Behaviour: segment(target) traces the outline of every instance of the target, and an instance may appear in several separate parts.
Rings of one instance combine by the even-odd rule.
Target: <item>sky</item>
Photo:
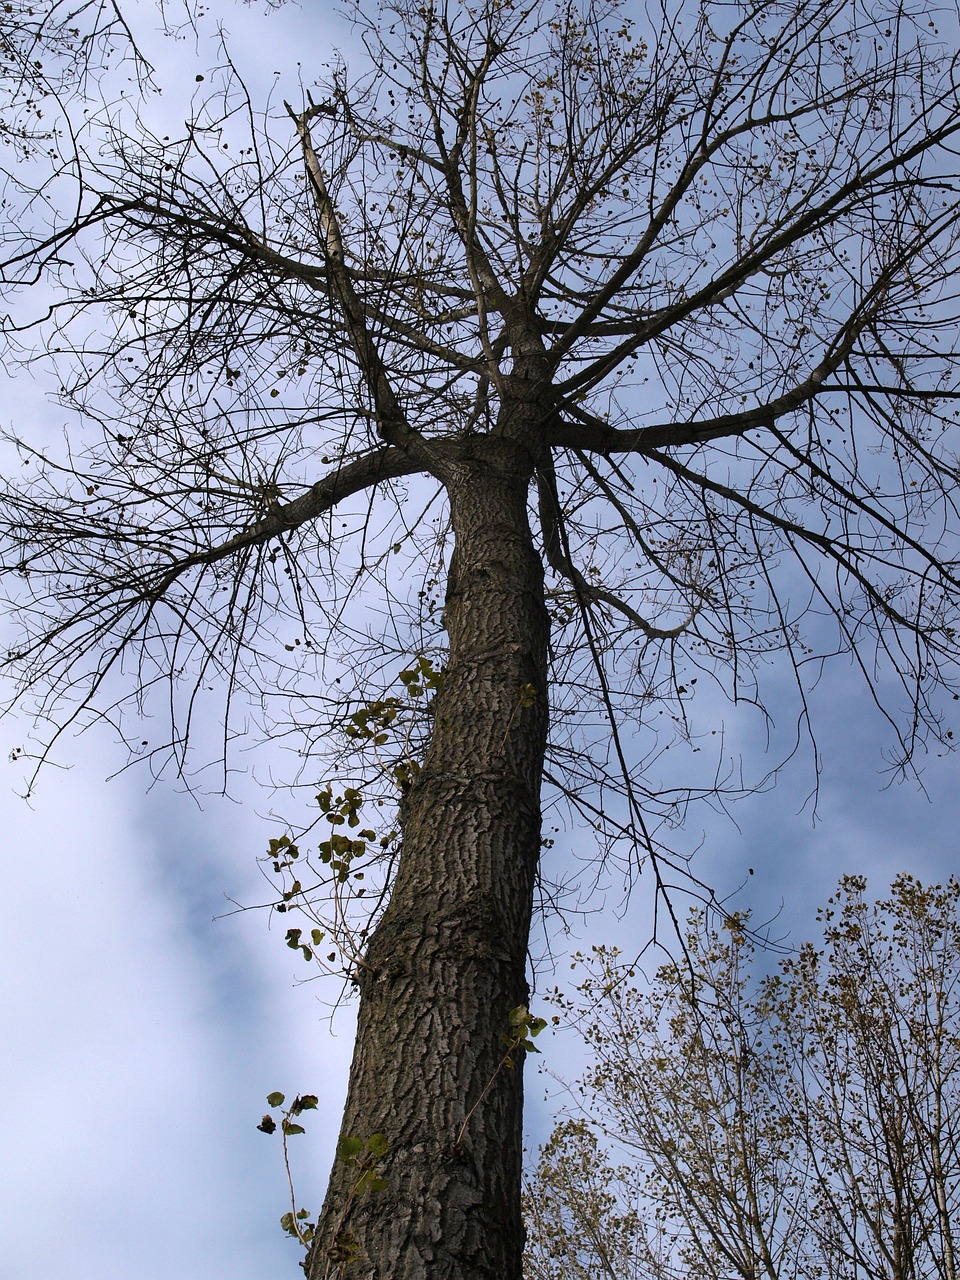
[[[310,971],[283,943],[283,929],[263,911],[233,912],[233,903],[262,903],[267,895],[255,860],[278,830],[269,796],[253,775],[237,775],[232,796],[190,795],[170,780],[153,784],[138,771],[116,774],[126,757],[105,728],[65,742],[28,802],[19,796],[23,774],[5,758],[28,739],[27,719],[0,721],[0,824],[4,882],[0,896],[0,1112],[6,1156],[0,1168],[0,1280],[192,1280],[297,1277],[300,1249],[282,1234],[278,1220],[288,1207],[279,1139],[256,1131],[268,1092],[317,1093],[321,1103],[292,1149],[299,1204],[317,1210],[335,1140],[351,1048],[352,1009],[331,1010],[338,988],[306,978]],[[863,688],[841,661],[828,670],[813,699],[823,774],[815,819],[809,799],[813,757],[803,750],[773,789],[740,802],[729,817],[700,811],[692,826],[703,842],[694,870],[777,937],[798,941],[814,932],[813,913],[845,871],[866,873],[877,896],[901,869],[931,881],[956,873],[960,804],[956,756],[933,756],[922,762],[925,793],[913,782],[889,785],[881,752],[886,738]],[[349,31],[315,5],[271,15],[229,6],[236,60],[265,74],[293,66],[306,47],[323,60],[333,42],[349,44]],[[610,885],[603,914],[591,916],[569,936],[553,928],[556,952],[603,940],[639,948],[649,933],[649,886],[640,880],[632,915],[623,916],[617,886]],[[548,1132],[556,1087],[549,1076],[528,1072],[528,1128],[532,1142]],[[766,739],[757,718],[722,710],[731,747],[762,760]],[[560,1031],[541,1038],[545,1066],[568,1077],[578,1069],[578,1045]],[[194,50],[188,42],[158,55],[159,68],[192,77]],[[544,988],[572,977],[563,959],[555,970],[542,966],[537,979]],[[19,403],[42,419],[42,388],[34,388]]]

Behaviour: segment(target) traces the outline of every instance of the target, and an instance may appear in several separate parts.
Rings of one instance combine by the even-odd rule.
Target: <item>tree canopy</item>
[[[143,684],[183,672],[189,700],[200,670],[269,689],[288,687],[310,655],[288,660],[270,616],[311,647],[360,579],[384,576],[397,655],[444,648],[437,603],[444,520],[422,532],[408,509],[403,476],[440,474],[462,438],[490,434],[521,344],[510,336],[524,311],[528,353],[552,389],[537,435],[551,462],[536,483],[553,625],[556,769],[578,776],[584,694],[638,711],[663,699],[682,717],[691,674],[706,670],[738,698],[756,697],[757,660],[785,645],[802,680],[827,650],[852,649],[870,683],[876,668],[898,677],[911,714],[896,721],[903,757],[941,718],[928,696],[953,656],[952,505],[953,354],[948,342],[956,213],[950,142],[957,128],[953,64],[922,20],[901,5],[867,16],[854,4],[683,8],[635,27],[621,5],[399,5],[353,12],[369,47],[370,70],[335,63],[315,103],[258,115],[229,63],[200,88],[186,132],[157,138],[131,103],[112,103],[77,128],[78,152],[44,189],[33,217],[7,223],[8,279],[41,273],[55,292],[7,329],[32,360],[40,324],[66,400],[92,428],[67,461],[28,454],[38,482],[8,497],[13,536],[32,531],[9,570],[30,582],[16,597],[28,637],[12,659],[27,681],[52,681],[95,705],[104,669],[128,649],[151,654]],[[347,524],[330,524],[333,508],[369,490],[373,518],[360,556],[347,534],[365,520],[366,502],[353,502]]]
[[[14,429],[2,499],[3,573],[18,635],[6,659],[50,734],[105,718],[124,735],[132,756],[188,774],[191,731],[212,697],[224,700],[223,753],[250,725],[295,747],[293,778],[317,795],[321,839],[308,882],[295,829],[270,845],[279,912],[306,911],[312,923],[288,932],[290,945],[346,971],[360,991],[360,1029],[343,1137],[385,1163],[380,1195],[359,1197],[355,1155],[336,1164],[309,1274],[518,1275],[520,1071],[502,1071],[503,1043],[529,1024],[526,954],[533,900],[554,895],[542,828],[543,806],[565,803],[629,882],[646,866],[662,903],[676,877],[669,836],[694,798],[719,799],[744,787],[715,722],[697,723],[697,700],[710,681],[736,701],[763,704],[762,675],[771,654],[784,655],[801,703],[830,655],[849,654],[888,721],[898,768],[931,738],[948,744],[957,652],[956,258],[958,93],[956,55],[928,7],[833,0],[663,6],[635,15],[619,0],[486,0],[457,4],[398,1],[348,6],[365,54],[358,68],[332,54],[312,79],[273,94],[245,80],[227,50],[193,86],[182,129],[134,75],[63,102],[53,144],[6,173],[3,249],[8,359],[47,369],[69,419],[59,446]],[[139,714],[163,708],[169,730],[144,739]],[[667,771],[660,752],[678,743],[690,754]]]
[[[633,986],[631,972],[615,949],[597,948],[588,959],[576,1001],[560,1001],[585,1034],[594,1062],[583,1081],[581,1112],[575,1106],[545,1145],[528,1191],[530,1280],[689,1276],[704,1280],[809,1277],[956,1277],[960,1154],[960,884],[925,886],[906,873],[894,880],[889,898],[870,904],[863,877],[847,876],[821,915],[822,940],[804,945],[769,973],[769,955],[757,954],[746,933],[747,918],[733,915],[715,929],[696,913],[688,926],[688,965],[664,965],[648,988]]]

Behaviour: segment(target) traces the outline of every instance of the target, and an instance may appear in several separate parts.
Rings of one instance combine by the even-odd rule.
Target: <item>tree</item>
[[[20,0],[7,0],[0,12],[0,142],[11,148],[18,164],[41,155],[59,165],[71,150],[71,121],[68,113],[90,91],[112,60],[124,62],[143,90],[148,85],[150,68],[133,39],[125,19],[115,0],[78,0],[73,6],[52,0],[34,4]]]
[[[528,1197],[530,1280],[577,1276],[742,1278],[955,1277],[960,1192],[960,883],[926,887],[905,873],[894,881],[889,899],[868,904],[863,877],[847,876],[823,913],[823,946],[807,944],[764,978],[740,915],[710,929],[702,912],[693,915],[688,936],[689,965],[664,965],[647,991],[636,989],[617,951],[597,948],[573,1009],[581,1019],[596,1062],[584,1079],[585,1112],[560,1124],[544,1149]],[[604,1143],[628,1161],[614,1169]]]
[[[757,701],[765,655],[784,649],[802,699],[827,653],[850,652],[889,718],[904,768],[921,742],[951,738],[941,699],[956,663],[955,355],[949,333],[958,222],[952,145],[960,126],[955,64],[923,11],[831,1],[666,7],[635,22],[618,0],[487,0],[455,5],[394,0],[377,10],[350,6],[369,62],[357,76],[339,61],[292,105],[255,101],[226,54],[198,88],[184,133],[157,136],[133,94],[108,98],[76,124],[74,152],[39,189],[30,169],[8,183],[5,274],[11,288],[42,281],[6,328],[13,353],[52,364],[71,419],[61,451],[13,440],[30,480],[6,486],[4,567],[21,636],[7,656],[54,733],[101,716],[118,725],[134,756],[187,771],[187,742],[211,686],[226,690],[225,746],[260,707],[266,736],[298,735],[297,781],[320,794],[319,886],[301,874],[295,831],[276,838],[269,859],[284,883],[275,908],[319,917],[287,935],[291,946],[344,963],[360,994],[359,1026],[341,1147],[306,1268],[311,1280],[336,1275],[518,1277],[521,1267],[519,1063],[532,1032],[525,964],[533,903],[554,894],[542,856],[542,808],[563,795],[628,881],[648,866],[661,904],[677,867],[664,840],[691,800],[736,790],[718,751],[703,782],[678,781],[655,762],[673,740],[700,751],[691,700],[703,672],[738,701]],[[166,699],[172,717],[165,745],[142,742],[136,714]],[[332,729],[339,773],[327,788],[319,762]]]

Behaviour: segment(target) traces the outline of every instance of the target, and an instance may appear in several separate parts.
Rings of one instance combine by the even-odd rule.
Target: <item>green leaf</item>
[[[386,1155],[389,1150],[389,1143],[385,1136],[382,1132],[377,1132],[370,1136],[366,1142],[366,1150],[378,1159]]]
[[[301,1126],[285,1119],[283,1122],[283,1133],[287,1136],[292,1136],[305,1133],[305,1129]]]
[[[364,1171],[358,1179],[355,1185],[355,1194],[361,1196],[367,1193],[383,1191],[388,1185],[387,1180],[377,1174],[376,1170],[372,1168]]]
[[[519,687],[517,698],[519,705],[523,708],[528,708],[534,705],[537,697],[537,690],[535,686],[531,684],[524,684]]]
[[[281,1106],[284,1102],[285,1096],[282,1092],[274,1091],[267,1095],[268,1106],[275,1107]]]
[[[359,1138],[351,1136],[345,1136],[340,1139],[337,1146],[336,1155],[338,1160],[344,1163],[351,1163],[363,1150],[363,1140]]]
[[[315,1095],[302,1095],[298,1100],[300,1110],[316,1109],[318,1105],[318,1097]]]

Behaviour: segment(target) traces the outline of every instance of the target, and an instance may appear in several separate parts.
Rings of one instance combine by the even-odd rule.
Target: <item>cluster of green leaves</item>
[[[328,1253],[329,1261],[341,1267],[358,1261],[361,1256],[361,1249],[355,1237],[344,1225],[355,1200],[363,1195],[381,1193],[388,1185],[378,1168],[379,1162],[389,1153],[389,1143],[384,1134],[378,1131],[365,1140],[355,1136],[341,1136],[337,1148],[337,1160],[354,1171],[354,1180],[344,1201],[334,1235],[334,1246]]]
[[[299,848],[289,835],[284,835],[278,838],[271,838],[268,845],[267,857],[271,861],[274,873],[278,875],[291,868],[300,856]],[[283,893],[281,903],[275,908],[282,913],[287,910],[286,904],[301,890],[300,882],[294,878],[291,888]]]
[[[308,1095],[298,1095],[282,1115],[280,1125],[281,1132],[286,1137],[304,1133],[305,1129],[290,1117],[300,1116],[303,1111],[316,1109],[318,1105],[318,1096]],[[260,1131],[271,1134],[277,1130],[277,1123],[270,1114],[266,1112],[257,1127]],[[275,1110],[284,1107],[285,1095],[281,1092],[275,1091],[266,1096],[269,1107]]]
[[[367,853],[368,843],[377,840],[377,832],[371,828],[357,830],[356,836],[352,838],[334,830],[328,839],[320,843],[318,850],[321,861],[328,866],[340,884],[344,883],[353,875],[354,880],[363,880],[365,874],[361,871],[350,872],[352,860]],[[325,788],[317,794],[317,801],[327,821],[334,827],[345,823],[352,828],[359,828],[361,819],[359,813],[364,801],[361,792],[354,788],[345,788],[342,795],[334,796],[331,787],[328,783]],[[381,847],[386,849],[392,836],[381,837]]]
[[[266,857],[275,875],[284,877],[285,885],[273,909],[280,913],[298,909],[310,918],[310,928],[292,927],[286,931],[285,944],[309,962],[319,958],[318,949],[326,941],[359,961],[361,936],[352,937],[346,907],[351,899],[364,897],[366,868],[376,861],[389,858],[397,843],[398,831],[394,824],[379,832],[372,826],[362,826],[364,808],[381,807],[389,800],[376,794],[376,784],[348,786],[336,791],[330,782],[315,794],[322,821],[332,828],[316,847],[316,866],[288,833],[270,840]],[[393,783],[403,793],[419,773],[419,764],[411,752],[410,728],[415,716],[442,685],[446,672],[422,653],[397,674],[403,695],[392,695],[357,706],[340,726],[354,755],[372,747],[381,777]],[[393,736],[399,741],[403,754],[386,765],[377,753]],[[336,949],[325,956],[328,965],[337,961]],[[313,871],[316,883],[309,883],[305,871]]]
[[[372,701],[365,704],[350,716],[345,732],[348,738],[361,742],[369,742],[376,746],[384,745],[389,739],[389,730],[395,721],[402,707],[402,702],[397,698],[392,696],[385,699]]]
[[[342,1226],[350,1207],[358,1197],[384,1191],[388,1184],[379,1166],[390,1150],[390,1144],[383,1132],[377,1132],[364,1139],[354,1136],[342,1136],[338,1142],[336,1157],[339,1162],[352,1168],[354,1178],[347,1195],[336,1236],[338,1261],[349,1262],[357,1256],[357,1244]],[[299,1095],[284,1109],[285,1095],[277,1090],[267,1095],[268,1106],[279,1113],[279,1122],[267,1111],[256,1128],[270,1136],[279,1130],[283,1140],[283,1152],[291,1199],[291,1208],[280,1217],[280,1224],[286,1234],[308,1248],[315,1236],[316,1222],[309,1221],[310,1214],[307,1209],[297,1207],[287,1147],[288,1138],[306,1133],[304,1127],[298,1122],[303,1112],[318,1108],[318,1096],[309,1094]]]
[[[432,658],[419,653],[412,665],[398,672],[398,679],[403,687],[403,696],[392,695],[365,703],[350,714],[343,731],[352,745],[379,748],[387,744],[393,735],[401,744],[404,754],[387,767],[387,773],[402,793],[413,783],[419,771],[419,764],[410,753],[410,735],[413,718],[424,711],[430,700],[442,686],[445,676],[445,669],[434,665]]]
[[[501,1034],[500,1039],[507,1047],[507,1053],[502,1061],[504,1065],[511,1069],[515,1066],[514,1052],[518,1049],[532,1053],[540,1053],[533,1041],[547,1025],[546,1019],[532,1015],[526,1005],[519,1005],[511,1010],[509,1016],[509,1031]]]
[[[278,838],[273,838],[269,841],[267,858],[271,861],[274,873],[280,875],[291,869],[300,857],[299,846],[286,834]],[[285,939],[287,946],[294,950],[300,950],[305,960],[310,961],[314,958],[315,950],[323,941],[326,935],[324,930],[315,927],[310,930],[310,943],[303,942],[303,928],[292,927],[286,931]],[[275,910],[281,914],[287,912],[303,892],[302,882],[295,875],[289,886],[281,894],[281,901],[273,905]],[[336,958],[336,952],[329,957],[330,961]]]
[[[399,678],[405,689],[407,697],[411,700],[418,699],[429,693],[434,693],[442,687],[446,674],[445,669],[435,667],[431,659],[422,653],[417,658],[413,666],[400,671]]]
[[[290,836],[286,834],[278,838],[270,838],[267,856],[272,862],[274,873],[278,875],[291,868],[300,856],[299,847],[292,840]],[[280,902],[275,905],[275,910],[282,914],[289,909],[288,904],[302,892],[302,884],[295,876],[287,889],[282,892]],[[289,929],[286,935],[287,945],[295,949],[301,945],[300,940],[302,929]],[[303,950],[306,959],[312,959],[312,952],[304,945]],[[314,939],[315,946],[322,940],[322,934]]]
[[[388,741],[391,729],[401,712],[412,709],[416,703],[427,695],[436,692],[442,685],[446,672],[441,668],[436,668],[430,658],[422,654],[417,656],[413,665],[400,671],[398,677],[404,688],[404,697],[391,696],[366,703],[350,715],[344,731],[348,738],[361,743],[368,742],[378,747]]]
[[[364,870],[353,866],[354,860],[366,856],[371,842],[377,840],[377,832],[371,828],[361,828],[351,835],[333,829],[328,838],[319,843],[317,853],[321,863],[331,872],[334,883],[341,886],[349,881],[362,882],[366,876]],[[303,883],[292,870],[300,856],[300,849],[288,834],[270,840],[267,855],[275,874],[291,873],[293,877],[273,908],[282,914],[296,906],[306,910],[308,905]],[[344,825],[359,829],[361,819],[359,815],[364,802],[363,794],[356,788],[345,787],[342,794],[335,794],[329,783],[316,797],[323,816],[334,828]],[[328,931],[319,927],[309,929],[309,942],[305,941],[303,928],[292,927],[285,932],[286,945],[294,950],[300,950],[305,960],[312,961],[317,949],[326,938]],[[379,840],[381,849],[386,850],[397,833],[391,831]],[[363,896],[365,888],[354,888],[355,896]],[[337,957],[335,952],[326,958],[331,962]]]
[[[339,1162],[352,1167],[356,1173],[356,1179],[351,1189],[351,1197],[380,1192],[386,1189],[388,1183],[378,1168],[378,1164],[389,1152],[389,1143],[384,1134],[379,1132],[373,1134],[365,1140],[355,1136],[344,1136],[339,1139],[336,1155]]]
[[[287,834],[269,841],[268,850],[268,856],[273,859],[275,872],[279,873],[282,868],[289,867],[300,855],[299,848]]]
[[[526,682],[519,687],[517,697],[518,705],[524,709],[528,709],[534,705],[537,695],[537,691],[535,686]]]
[[[508,1015],[508,1030],[500,1034],[500,1042],[506,1046],[506,1050],[473,1106],[468,1110],[457,1138],[456,1147],[460,1146],[470,1122],[481,1104],[494,1086],[503,1068],[512,1069],[517,1065],[515,1055],[517,1051],[540,1053],[540,1051],[533,1043],[533,1039],[538,1036],[547,1024],[545,1019],[532,1015],[526,1005],[520,1005],[513,1008]]]
[[[318,928],[310,929],[310,944],[302,942],[303,932],[301,928],[294,927],[287,930],[285,937],[287,946],[294,950],[300,950],[305,960],[310,961],[314,958],[315,949],[319,947],[326,936],[324,931]]]
[[[268,1135],[275,1133],[279,1127],[283,1140],[283,1154],[290,1188],[292,1208],[281,1216],[280,1223],[285,1233],[306,1247],[313,1241],[317,1223],[309,1221],[310,1213],[306,1208],[297,1208],[294,1196],[286,1141],[291,1137],[305,1133],[305,1128],[297,1121],[304,1111],[317,1109],[319,1097],[310,1094],[298,1095],[284,1111],[285,1095],[278,1090],[267,1095],[268,1106],[273,1110],[281,1111],[279,1126],[273,1116],[269,1112],[264,1114],[257,1128]]]
[[[300,1240],[305,1244],[309,1244],[314,1237],[316,1224],[306,1221],[309,1217],[309,1211],[302,1208],[295,1212],[289,1211],[282,1215],[280,1220],[283,1230],[292,1237]]]

